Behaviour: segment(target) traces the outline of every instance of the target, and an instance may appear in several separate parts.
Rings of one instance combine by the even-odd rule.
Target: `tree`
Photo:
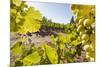
[[[74,23],[74,17],[73,15],[70,21],[70,23]]]

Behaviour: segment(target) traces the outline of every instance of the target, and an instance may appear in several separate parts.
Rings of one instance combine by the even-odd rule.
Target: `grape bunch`
[[[78,33],[81,40],[81,42],[83,46],[83,50],[86,51],[86,58],[91,61],[94,61],[95,59],[95,6],[93,5],[89,6],[87,5],[83,6],[85,5],[80,5],[78,6],[74,4],[74,5],[71,6],[73,12],[75,16],[75,22],[77,30]]]

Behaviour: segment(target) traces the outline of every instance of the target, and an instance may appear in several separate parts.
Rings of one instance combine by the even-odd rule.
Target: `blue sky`
[[[26,3],[30,6],[36,7],[36,9],[37,9],[41,12],[43,16],[47,17],[48,19],[52,19],[52,21],[66,24],[66,23],[70,22],[70,20],[73,14],[72,13],[70,7],[72,5],[68,4],[56,3],[52,3],[38,2],[31,2],[31,1]]]

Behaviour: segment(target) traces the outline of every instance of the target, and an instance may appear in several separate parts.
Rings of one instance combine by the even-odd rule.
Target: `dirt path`
[[[10,35],[10,39],[11,47],[13,47],[13,46],[17,41],[18,43],[18,39],[22,37],[25,38],[26,40],[25,39],[24,44],[36,44],[34,45],[38,47],[40,44],[45,43],[51,43],[52,39],[51,41],[50,35],[42,37],[41,35],[32,34],[32,36],[23,36],[15,35],[11,33]],[[65,33],[61,33],[65,36],[67,35]],[[27,40],[26,38],[28,37],[30,40]]]

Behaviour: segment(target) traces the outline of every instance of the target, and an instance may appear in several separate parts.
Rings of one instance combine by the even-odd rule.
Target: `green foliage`
[[[31,32],[35,32],[39,30],[41,26],[39,21],[37,20],[41,20],[42,17],[39,11],[35,11],[31,6],[26,13],[25,17],[24,15],[25,19],[23,26],[22,24],[20,31],[19,29],[19,33],[24,34],[28,32],[33,33]]]
[[[21,4],[22,3],[18,0],[11,0],[13,4],[17,5],[15,6],[20,6]]]
[[[61,34],[59,34],[58,37],[59,41],[63,43],[66,43],[67,41],[65,37]]]
[[[19,42],[15,44],[12,48],[12,54],[15,56],[22,55],[23,53],[23,47],[19,45],[23,45],[19,43],[21,42]]]
[[[79,45],[81,42],[79,40],[75,40],[71,42],[73,43],[72,44],[75,46]]]
[[[43,17],[41,13],[33,7],[28,7],[25,3],[24,1],[15,0],[11,0],[11,8],[10,13],[11,21],[10,25],[11,27],[10,31],[13,32],[18,33],[19,35],[18,42],[12,47],[11,48],[11,52],[15,65],[11,64],[12,67],[16,66],[20,66],[24,65],[27,66],[43,64],[53,64],[68,63],[77,62],[76,58],[77,59],[80,59],[80,56],[82,60],[77,61],[79,62],[87,60],[88,61],[94,61],[95,57],[95,25],[94,27],[95,21],[94,23],[95,19],[96,18],[92,18],[95,17],[95,10],[93,13],[94,8],[95,8],[94,6],[90,6],[86,5],[87,6],[77,5],[71,5],[71,7],[73,14],[77,17],[71,19],[70,23],[66,24],[61,24],[53,22],[51,19],[47,19],[46,17]],[[29,36],[25,33],[29,32],[31,35],[34,31],[36,34],[36,38],[37,37],[43,37],[39,35],[39,36],[37,35],[41,30],[42,29],[43,29],[42,33],[43,35],[43,32],[50,34],[51,42],[49,43],[47,42],[39,44],[39,45],[41,46],[37,46],[38,44],[30,43],[31,44],[26,44],[25,45],[24,40],[26,41],[29,40],[29,38],[31,43],[32,39],[30,38],[34,36]],[[85,55],[84,57],[82,51],[83,52],[87,53]],[[28,48],[29,46],[29,50]],[[28,39],[27,38],[28,36]],[[89,46],[86,46],[87,45]]]
[[[47,45],[45,45],[45,51],[47,56],[52,64],[57,64],[58,62],[58,56],[56,50],[51,47]]]
[[[11,32],[17,32],[20,28],[21,25],[23,25],[23,21],[25,21],[25,19],[22,14],[22,13],[26,12],[24,10],[24,8],[27,8],[25,4],[25,2],[21,2],[18,0],[11,0],[11,3],[10,8],[11,6],[10,14],[10,18],[11,16],[10,21],[11,21],[10,24],[11,28],[10,29]]]
[[[12,49],[13,55],[21,55],[23,52],[22,48],[18,46],[19,47],[16,47]]]
[[[38,64],[40,62],[41,58],[39,55],[40,54],[36,51],[34,52],[33,53],[26,56],[22,61],[25,66],[27,66],[25,65],[29,66],[33,64]]]
[[[42,16],[40,12],[38,10],[34,10],[36,9],[32,7],[28,8],[27,7],[27,6],[24,1],[15,0],[11,0],[11,12],[10,10],[11,16],[10,14],[11,18],[10,20],[11,20],[10,26],[11,24],[11,30],[9,31],[14,32],[18,32],[22,34],[26,34],[27,32],[31,32],[30,33],[38,31],[40,29],[41,25],[39,21],[40,20],[42,20]],[[24,10],[25,7],[27,10]]]
[[[92,29],[92,24],[95,24],[95,20],[94,22],[95,18],[95,6],[93,5],[79,5],[73,4],[71,7],[73,12],[76,16],[76,20],[75,23],[77,27],[76,26],[77,30],[77,33],[79,33],[81,38],[81,40],[80,40],[82,44],[83,45],[84,45],[86,53],[86,57],[90,62],[92,57],[92,61],[95,61],[95,47],[94,49],[95,41],[95,36],[92,36],[96,34],[91,31],[94,31],[94,27],[95,29],[94,25]],[[75,44],[79,43],[75,41],[74,44],[77,43]],[[93,44],[94,42],[94,46]]]

